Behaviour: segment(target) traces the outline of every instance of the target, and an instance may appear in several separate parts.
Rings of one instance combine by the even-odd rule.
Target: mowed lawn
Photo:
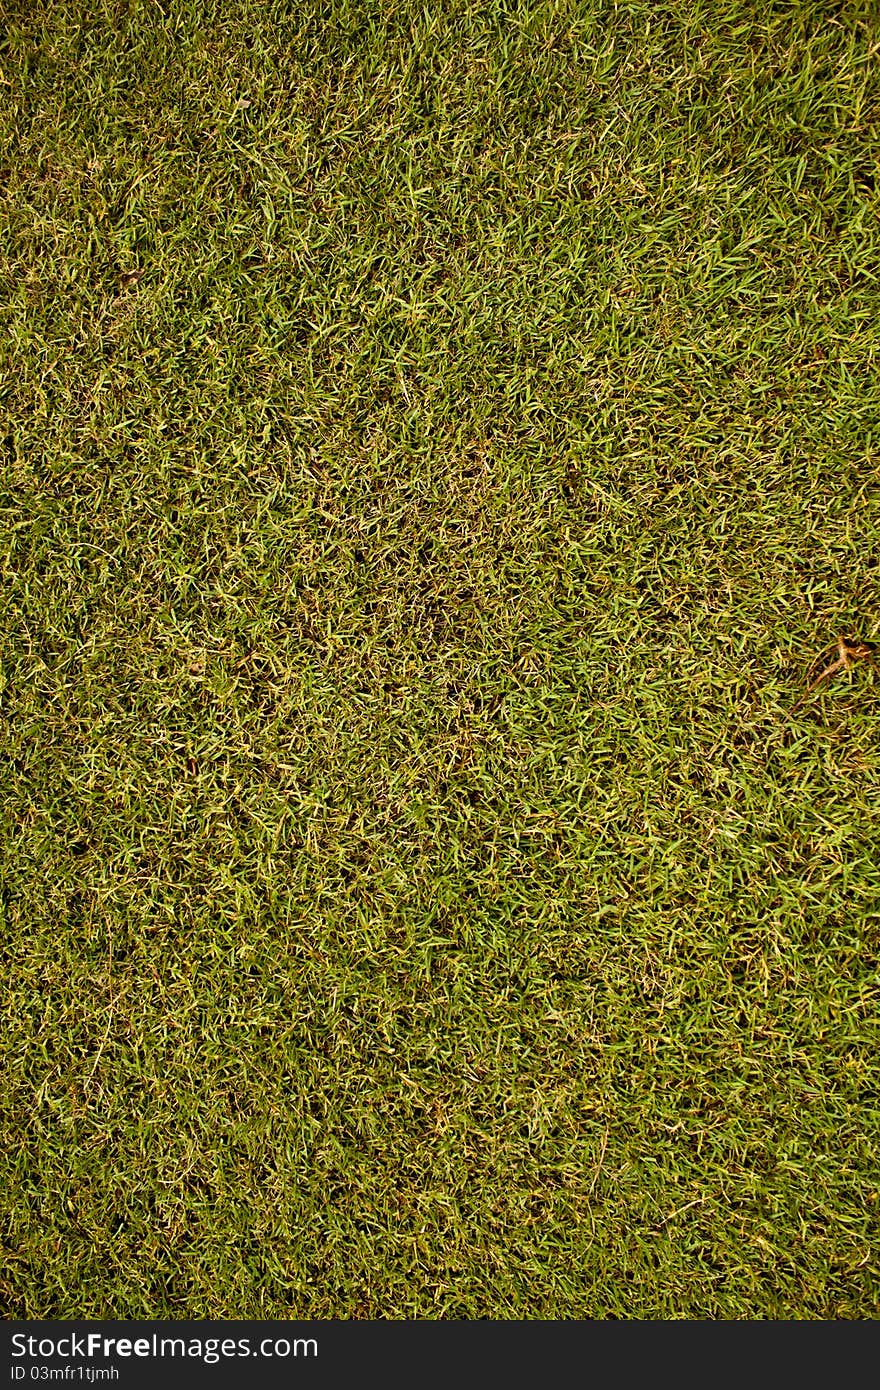
[[[219,2],[182,0],[0,0],[0,788],[3,973],[0,1299],[12,1317],[874,1318],[880,1294],[880,979],[880,675],[867,644],[880,645],[880,14],[874,4],[761,0]]]

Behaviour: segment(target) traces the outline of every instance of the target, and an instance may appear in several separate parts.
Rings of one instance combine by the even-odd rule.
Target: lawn
[[[759,0],[308,1],[0,0],[0,868],[3,971],[0,1296],[8,1317],[875,1318],[880,1296],[880,653],[880,431],[880,12],[875,4]],[[821,680],[845,637],[857,655]]]

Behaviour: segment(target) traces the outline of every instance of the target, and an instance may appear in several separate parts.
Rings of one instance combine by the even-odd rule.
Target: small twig
[[[838,657],[821,671],[811,682],[804,693],[795,703],[790,710],[791,715],[805,703],[812,691],[824,682],[843,670],[849,669],[854,662],[864,659],[873,665],[873,656],[874,648],[872,644],[858,642],[842,636],[837,640]]]

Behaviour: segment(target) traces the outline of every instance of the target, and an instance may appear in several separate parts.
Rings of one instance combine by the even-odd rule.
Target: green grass
[[[874,4],[724,0],[249,4],[178,0],[0,0],[0,652],[0,867],[3,953],[0,1296],[14,1317],[873,1318],[879,1305],[880,674],[865,660],[800,699],[839,634],[880,641],[880,12]]]

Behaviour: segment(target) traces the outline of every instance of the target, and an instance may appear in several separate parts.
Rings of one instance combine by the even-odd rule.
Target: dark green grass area
[[[0,1296],[13,1316],[874,1318],[879,1302],[880,673],[865,659],[803,695],[839,636],[880,643],[880,12],[873,4],[679,0],[675,3],[228,3],[0,2],[0,447],[0,784],[3,959]]]

